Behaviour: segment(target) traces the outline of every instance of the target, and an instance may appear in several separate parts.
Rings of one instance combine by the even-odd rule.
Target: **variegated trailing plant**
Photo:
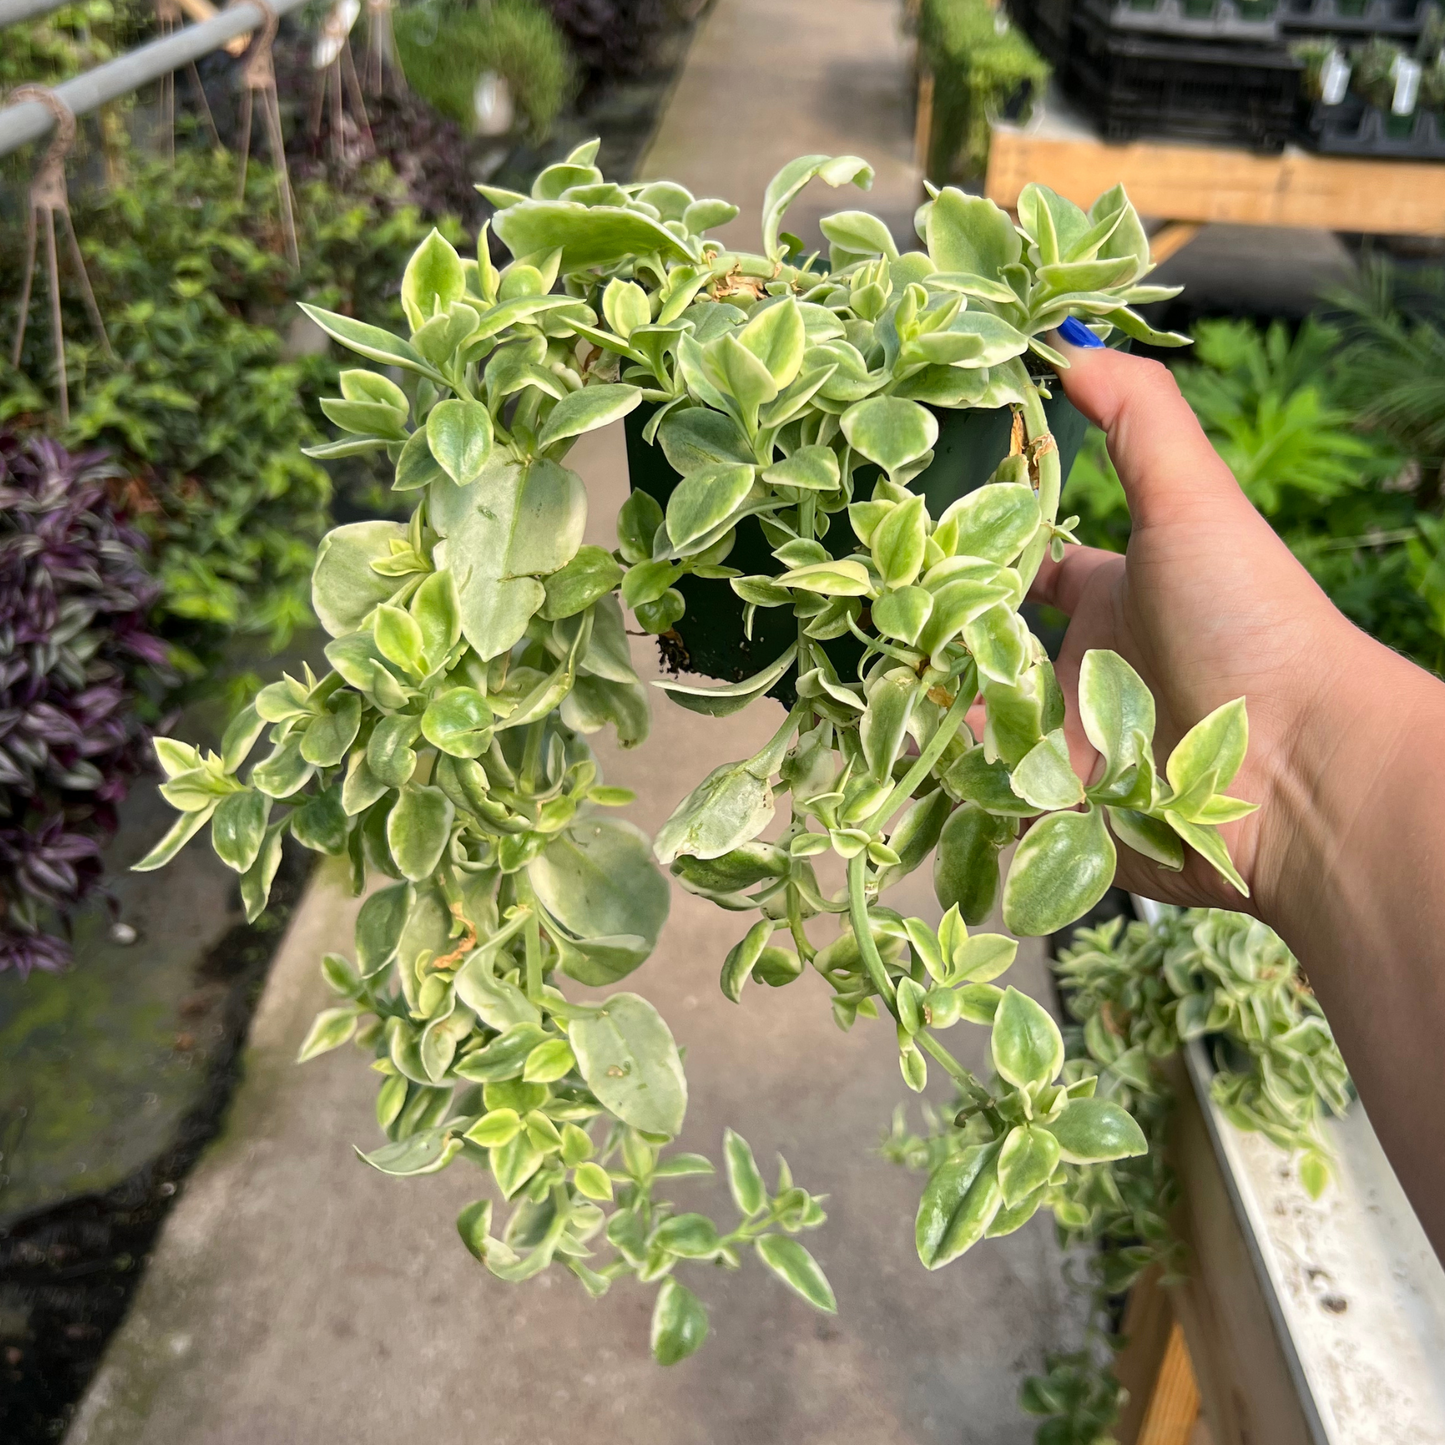
[[[828,982],[839,1025],[886,1010],[896,1027],[904,1080],[921,1090],[931,1057],[961,1088],[978,1141],[930,1177],[916,1222],[919,1256],[932,1268],[1029,1218],[1062,1170],[1142,1151],[1145,1138],[1124,1109],[1064,1080],[1060,1030],[1037,1002],[993,983],[1014,960],[1012,939],[968,932],[995,902],[1000,852],[1031,818],[1002,889],[1005,922],[1020,934],[1052,932],[1088,909],[1113,879],[1116,835],[1171,868],[1192,845],[1239,885],[1215,826],[1251,808],[1224,795],[1247,742],[1242,699],[1201,721],[1156,770],[1152,697],[1122,658],[1096,651],[1083,663],[1082,721],[1105,766],[1086,787],[1064,749],[1062,694],[1018,610],[1042,559],[1069,539],[1057,516],[1060,463],[1028,360],[1066,364],[1038,337],[1071,315],[1159,341],[1129,307],[1155,297],[1143,228],[1117,188],[1086,213],[1037,186],[1021,196],[1018,226],[988,201],[944,189],[918,213],[926,250],[901,254],[881,221],[856,211],[825,219],[827,266],[780,228],[787,206],[810,179],[867,187],[872,173],[858,158],[803,157],[768,186],[760,253],[731,253],[706,234],[737,211],[668,183],[613,186],[594,168],[595,142],[539,174],[530,196],[484,188],[514,262],[497,271],[483,235],[474,262],[434,234],[413,255],[401,286],[411,337],[307,307],[326,332],[376,365],[344,373],[327,415],[348,435],[319,454],[387,450],[412,520],[341,526],[322,543],[312,592],[332,671],[271,684],[233,724],[218,755],[160,742],[166,795],[184,814],[142,867],[159,867],[207,822],[253,917],[263,909],[284,836],[348,861],[358,893],[373,872],[392,880],[362,904],[353,961],[329,954],[323,971],[342,1001],[317,1019],[302,1057],[357,1039],[382,1075],[377,1118],[391,1141],[363,1158],[393,1175],[432,1172],[466,1154],[516,1207],[498,1232],[485,1202],[460,1217],[465,1243],[496,1275],[519,1280],[561,1262],[597,1294],[624,1275],[659,1283],[652,1348],[669,1363],[701,1344],[707,1315],[673,1271],[682,1262],[738,1264],[745,1246],[817,1308],[835,1308],[827,1280],[794,1235],[823,1222],[820,1203],[783,1173],[770,1192],[744,1142],[730,1133],[723,1152],[741,1222],[729,1234],[662,1197],[664,1180],[712,1169],[700,1156],[662,1154],[682,1126],[687,1091],[674,1039],[653,1007],[633,992],[586,1004],[563,996],[563,979],[610,986],[647,958],[668,911],[668,887],[637,830],[598,811],[628,798],[602,784],[584,736],[611,724],[625,746],[646,736],[646,694],[630,664],[617,592],[647,630],[665,634],[681,616],[680,576],[727,579],[747,609],[791,608],[797,639],[757,677],[723,687],[660,683],[682,706],[725,717],[789,678],[797,701],[760,753],[712,772],[678,807],[651,849],[684,887],[758,918],[722,964],[722,991],[735,1001],[749,976],[782,986],[811,968]],[[647,431],[682,477],[666,507],[636,491],[618,516],[618,551],[582,544],[586,492],[564,460],[575,439],[649,403]],[[929,465],[940,408],[1015,407],[1017,445],[991,482],[934,517],[907,485]],[[879,895],[935,851],[942,924],[898,916]],[[936,1036],[960,1019],[991,1026],[994,1078],[976,1079]],[[726,565],[739,521],[756,517],[775,551],[772,573],[742,577]],[[863,640],[857,676],[840,676],[823,644],[845,635]],[[844,862],[847,888],[826,890],[813,860],[829,852]],[[792,799],[787,827],[764,842],[780,790]],[[987,721],[977,739],[964,717],[980,695]],[[824,945],[808,932],[837,918],[842,934]]]

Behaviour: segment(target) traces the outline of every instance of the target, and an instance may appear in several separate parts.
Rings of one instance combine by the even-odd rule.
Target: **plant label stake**
[[[76,115],[51,89],[36,85],[23,85],[10,92],[9,103],[35,99],[46,106],[55,118],[55,134],[42,159],[30,187],[25,264],[16,334],[12,354],[12,364],[19,368],[27,322],[38,243],[39,221],[43,215],[46,235],[47,269],[61,421],[69,424],[68,385],[61,306],[55,214],[61,215],[85,304],[105,356],[112,358],[108,337],[88,277],[69,210],[64,164],[76,136]]]
[[[367,0],[368,38],[363,74],[363,85],[373,94],[391,93],[395,95],[403,94],[406,90],[405,78],[396,56],[392,22],[393,0]]]
[[[175,147],[175,72],[170,70],[161,79],[161,107],[162,121],[167,137],[167,158],[174,164]],[[187,68],[214,147],[223,147],[195,61],[187,62]],[[181,10],[176,0],[157,0],[155,10],[159,34],[163,37],[172,33],[181,24]]]
[[[279,21],[277,14],[265,0],[248,0],[262,10],[266,20],[245,55],[242,77],[244,86],[240,132],[241,137],[238,199],[244,201],[255,97],[259,93],[273,164],[276,170],[286,251],[293,268],[299,270],[299,252],[295,227],[294,210],[281,126],[272,48]]]
[[[328,90],[331,103],[330,142],[333,158],[339,162],[344,158],[343,78],[359,129],[364,154],[374,154],[374,143],[349,41],[349,35],[360,13],[360,0],[337,0],[325,20],[313,51],[313,67],[319,75],[313,94],[310,117],[310,132],[313,142],[319,139]]]

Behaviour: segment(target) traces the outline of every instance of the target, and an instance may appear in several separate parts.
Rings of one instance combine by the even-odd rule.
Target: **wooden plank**
[[[1057,139],[1001,125],[993,130],[985,193],[1003,208],[1012,210],[1024,185],[1036,181],[1085,206],[1115,183],[1122,183],[1140,213],[1180,221],[1307,227],[1384,234],[1445,235],[1445,164],[1325,157],[1290,151],[1280,156],[1262,156],[1235,149],[1145,141],[1111,145],[1090,137]]]
[[[1169,1295],[1160,1283],[1161,1269],[1156,1265],[1150,1267],[1130,1289],[1122,1326],[1125,1343],[1114,1362],[1114,1375],[1129,1393],[1116,1432],[1120,1445],[1136,1445],[1164,1359],[1174,1322]]]
[[[1177,1104],[1170,1128],[1169,1158],[1181,1181],[1182,1202],[1173,1222],[1190,1249],[1187,1282],[1170,1290],[1170,1303],[1183,1330],[1200,1391],[1203,1414],[1216,1445],[1312,1445],[1312,1435],[1252,1259],[1194,1093],[1182,1067],[1171,1071]]]
[[[1203,228],[1200,223],[1171,221],[1150,237],[1150,253],[1154,264],[1161,264],[1193,241]]]
[[[1138,1445],[1189,1445],[1194,1426],[1200,1415],[1200,1394],[1181,1327],[1176,1320],[1169,1331],[1163,1360],[1152,1393],[1146,1417],[1139,1435]]]

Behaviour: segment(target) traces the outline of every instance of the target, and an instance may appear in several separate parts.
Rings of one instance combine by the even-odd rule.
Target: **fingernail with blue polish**
[[[1104,347],[1104,343],[1078,319],[1071,316],[1065,319],[1058,328],[1060,336],[1070,344],[1083,348],[1095,349]]]

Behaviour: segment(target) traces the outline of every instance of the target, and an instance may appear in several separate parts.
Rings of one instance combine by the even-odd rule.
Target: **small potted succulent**
[[[374,364],[346,372],[326,412],[345,435],[320,453],[387,452],[412,518],[338,527],[320,547],[312,591],[331,670],[273,682],[233,722],[217,754],[161,739],[164,792],[183,815],[141,867],[159,867],[206,824],[253,917],[264,908],[284,835],[347,861],[362,905],[352,954],[322,961],[338,1002],[315,1021],[303,1058],[356,1039],[382,1076],[376,1116],[388,1140],[363,1158],[396,1176],[434,1172],[463,1157],[487,1171],[510,1216],[482,1199],[459,1217],[464,1243],[497,1276],[521,1280],[557,1264],[598,1294],[627,1277],[658,1286],[652,1349],[666,1363],[693,1352],[707,1333],[705,1308],[679,1276],[697,1261],[737,1267],[749,1253],[821,1310],[834,1296],[798,1235],[824,1222],[818,1200],[787,1174],[767,1184],[742,1138],[727,1134],[723,1157],[740,1219],[728,1230],[671,1202],[675,1180],[714,1167],[700,1155],[668,1153],[688,1102],[681,1058],[663,1018],[636,992],[568,998],[566,981],[611,987],[644,962],[667,915],[669,880],[752,920],[720,962],[723,993],[820,977],[839,1027],[886,1016],[909,1089],[939,1067],[958,1085],[968,1142],[929,1176],[915,1224],[919,1257],[933,1269],[1063,1197],[1070,1171],[1145,1148],[1137,1123],[1065,1060],[1059,1029],[1037,1002],[997,983],[1014,958],[1012,938],[973,932],[1000,893],[999,854],[1023,832],[1001,889],[1005,922],[1017,934],[1051,933],[1088,910],[1113,880],[1116,837],[1169,868],[1192,846],[1242,888],[1216,827],[1252,809],[1225,793],[1247,745],[1242,699],[1198,721],[1159,770],[1152,751],[1154,703],[1136,673],[1112,652],[1085,656],[1079,706],[1104,770],[1088,785],[1069,766],[1061,690],[1018,610],[1041,561],[1070,540],[1057,515],[1062,470],[1035,362],[1067,364],[1041,337],[1066,321],[1160,342],[1131,307],[1154,298],[1145,233],[1121,189],[1084,211],[1039,186],[1022,193],[1017,224],[990,202],[949,188],[932,194],[916,218],[925,250],[903,252],[876,217],[847,210],[824,221],[829,257],[810,257],[781,229],[787,206],[809,181],[867,186],[872,172],[856,157],[796,160],[767,187],[759,251],[731,252],[707,234],[737,210],[669,183],[612,185],[594,168],[595,142],[540,173],[529,195],[488,189],[497,233],[516,259],[498,271],[483,234],[473,261],[434,234],[414,254],[401,284],[409,337],[308,307],[326,332]],[[663,681],[675,703],[722,719],[784,684],[788,707],[766,747],[701,779],[652,842],[605,811],[629,796],[603,783],[585,738],[609,725],[628,746],[646,737],[648,700],[629,658],[621,605],[666,642],[686,622],[692,583],[727,587],[757,670],[723,682]],[[587,492],[564,460],[577,437],[647,406],[634,446],[658,447],[673,475],[662,491],[640,482],[617,518],[617,550],[583,544]],[[933,490],[953,414],[1008,407],[1006,455],[987,458],[985,485]],[[939,924],[887,908],[886,889],[933,855]],[[992,1077],[975,1078],[939,1036],[961,1020],[991,1029]],[[822,854],[840,859],[848,884],[834,893],[815,869]],[[787,825],[762,838],[787,796]]]

